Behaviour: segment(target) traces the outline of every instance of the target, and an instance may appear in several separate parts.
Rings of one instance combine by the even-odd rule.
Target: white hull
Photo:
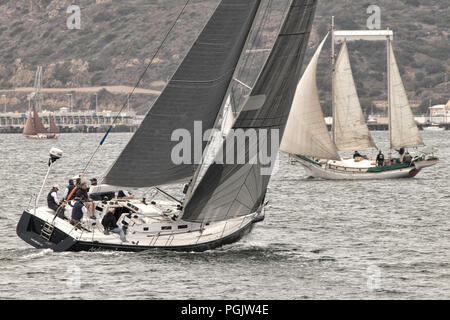
[[[128,226],[126,234],[126,242],[122,242],[119,235],[115,233],[105,234],[100,219],[94,220],[84,217],[82,229],[77,229],[66,220],[58,218],[54,219],[54,211],[46,207],[41,207],[24,213],[18,227],[17,233],[24,240],[37,248],[51,248],[55,251],[76,251],[96,249],[106,249],[130,251],[140,251],[155,248],[185,251],[201,251],[206,250],[237,241],[244,235],[250,231],[254,223],[263,220],[264,214],[256,212],[245,216],[230,219],[225,221],[213,222],[206,224],[188,222],[181,220],[171,220],[172,213],[168,214],[168,207],[166,203],[158,203],[154,205],[147,205],[139,204],[140,209],[144,208],[145,212],[131,212],[131,218],[127,217],[128,213],[122,215],[117,224],[122,226],[125,219]],[[46,223],[52,224],[54,229],[51,240],[43,239],[41,235],[42,225]],[[137,205],[131,201],[120,202],[125,207],[132,207],[126,204]],[[72,211],[68,206],[64,216],[70,217]],[[30,225],[37,225],[37,231],[30,232]],[[166,210],[160,210],[160,204],[165,206]]]
[[[434,126],[430,126],[426,127],[423,127],[423,130],[426,131],[445,131],[445,128],[444,127]]]
[[[324,164],[320,166],[305,160],[298,157],[294,158],[300,163],[301,163],[310,177],[326,179],[327,180],[374,180],[389,179],[410,178],[416,176],[423,168],[431,166],[437,163],[438,159],[434,159],[419,161],[408,167],[382,171],[378,172],[367,172],[368,168],[348,167],[335,167]]]
[[[40,134],[36,135],[25,135],[25,136],[27,139],[38,140],[57,139],[58,137],[54,134]]]

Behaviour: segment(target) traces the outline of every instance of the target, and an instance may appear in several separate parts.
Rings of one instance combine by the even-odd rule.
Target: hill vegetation
[[[0,0],[0,90],[33,86],[36,67],[41,64],[44,69],[44,87],[81,87],[115,85],[134,85],[184,4],[184,0],[130,0],[124,1],[102,0],[81,0],[77,2],[81,9],[81,30],[69,30],[65,22],[70,15],[66,11],[73,1],[57,0],[10,1]],[[339,0],[327,1],[323,0],[319,3],[308,55],[312,56],[315,46],[327,32],[332,15],[335,15],[337,29],[366,29],[367,7],[376,3],[381,9],[381,28],[394,29],[394,48],[408,94],[413,106],[419,106],[417,113],[425,111],[428,99],[440,102],[449,98],[446,89],[445,78],[449,64],[449,12],[447,0],[403,0],[393,1]],[[192,0],[190,4],[170,35],[168,40],[140,85],[144,88],[160,90],[193,42],[195,37],[219,0]],[[386,55],[384,45],[379,43],[359,42],[349,44],[352,66],[362,104],[368,110],[375,104],[380,107],[386,98]],[[325,47],[319,68],[318,82],[325,112],[329,114],[329,44]],[[156,97],[136,95],[131,105],[143,113]],[[16,110],[24,111],[28,104],[25,95],[7,94],[8,103],[13,104]],[[99,103],[104,106],[121,105],[126,97],[103,93]],[[92,96],[79,94],[73,98],[79,108],[94,108]],[[67,101],[67,97],[54,95],[44,107],[48,109],[56,108]]]

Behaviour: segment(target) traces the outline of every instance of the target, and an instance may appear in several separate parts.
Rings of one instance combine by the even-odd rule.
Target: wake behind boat
[[[333,114],[332,139],[329,135],[320,104],[316,81],[317,64],[323,46],[328,36],[320,44],[299,83],[280,149],[289,154],[306,168],[309,176],[334,180],[347,179],[351,180],[401,178],[414,177],[424,168],[435,164],[439,161],[434,155],[434,149],[430,152],[422,151],[413,156],[408,153],[406,147],[416,147],[424,145],[409,105],[395,58],[391,43],[393,32],[389,30],[383,31],[334,31],[334,21],[332,31],[332,110]],[[390,145],[389,157],[386,157],[380,152],[376,159],[366,160],[356,152],[353,159],[340,157],[339,151],[362,150],[376,147],[368,128],[360,105],[351,69],[346,40],[384,40],[387,44],[388,78],[388,98]],[[334,45],[337,38],[343,45],[335,63],[334,61]],[[398,150],[399,157],[392,157],[392,150]]]
[[[283,15],[278,32],[266,57],[258,67],[254,81],[251,86],[236,80],[239,74],[236,70],[257,14],[266,19],[270,5],[260,9],[260,1],[222,0],[167,86],[148,112],[140,126],[105,176],[101,185],[90,190],[91,195],[101,195],[127,188],[148,188],[191,181],[184,189],[185,199],[178,200],[158,188],[170,201],[155,199],[124,199],[118,196],[101,200],[84,200],[77,198],[73,204],[70,198],[79,187],[73,188],[66,202],[55,211],[46,207],[38,207],[39,199],[53,166],[62,155],[61,151],[52,149],[46,177],[33,206],[25,210],[17,226],[17,235],[35,248],[50,248],[56,251],[76,251],[94,249],[107,249],[137,251],[158,248],[187,251],[203,251],[237,241],[250,231],[253,225],[264,218],[265,197],[273,166],[260,160],[241,162],[237,161],[240,152],[246,154],[265,145],[266,150],[273,150],[272,157],[276,158],[279,144],[293,98],[312,24],[317,0],[292,0]],[[222,160],[231,154],[232,162],[218,162],[220,152],[214,157],[217,161],[206,167],[204,163],[196,164],[193,152],[190,161],[174,164],[172,151],[180,144],[171,138],[176,129],[195,137],[195,130],[200,131],[201,137],[208,136],[207,131],[215,127],[221,109],[224,115],[223,134]],[[271,136],[257,135],[257,139],[235,145],[234,131],[253,132],[271,127]],[[238,111],[235,117],[229,106],[228,97],[235,92],[242,104],[232,106]],[[93,207],[95,219],[83,214],[83,206]],[[205,143],[200,145],[200,157],[207,158]],[[48,201],[53,201],[54,187],[48,195]],[[108,130],[97,149],[101,148],[108,134]],[[231,90],[232,85],[243,86],[240,90]],[[198,130],[196,122],[201,120],[202,128]],[[115,228],[110,229],[105,217]],[[231,153],[235,148],[240,151],[236,154]],[[81,176],[85,175],[91,160]]]

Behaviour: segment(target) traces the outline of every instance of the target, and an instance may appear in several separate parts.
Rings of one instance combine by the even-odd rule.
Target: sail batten
[[[253,129],[258,130],[265,128],[272,129],[271,133],[278,132],[278,136],[269,134],[265,137],[259,136],[257,143],[250,141],[245,145],[233,145],[233,135],[228,135],[224,144],[224,156],[232,150],[245,150],[245,158],[248,159],[251,151],[265,145],[268,151],[275,143],[279,145],[285,127],[302,67],[303,60],[314,16],[316,5],[316,0],[290,0],[289,8],[281,24],[281,28],[268,58],[249,96],[234,123],[232,129],[236,130],[240,129],[246,132]],[[264,202],[272,168],[267,168],[259,159],[254,163],[239,164],[234,157],[234,163],[213,163],[209,168],[186,205],[183,214],[182,219],[186,221],[197,222],[221,221],[236,217],[247,215],[260,209]],[[276,157],[278,153],[278,147],[276,153],[270,155]]]
[[[334,141],[339,151],[377,148],[368,129],[362,109],[359,100],[352,73],[346,41],[344,42],[336,62],[333,79],[335,106],[334,110],[335,124],[335,136]]]
[[[242,52],[259,6],[260,0],[243,1],[239,0],[222,0],[170,81],[155,103],[149,111],[138,129],[119,157],[107,173],[103,182],[107,184],[130,187],[147,187],[156,185],[169,184],[187,180],[193,175],[200,154],[192,153],[190,162],[181,164],[175,164],[172,158],[172,150],[181,141],[172,141],[172,134],[177,130],[187,130],[191,136],[191,150],[196,150],[194,133],[195,121],[201,121],[202,127],[202,137],[206,130],[212,128],[225,97],[230,82]],[[203,142],[201,152],[205,147],[207,142]]]
[[[340,160],[336,147],[332,141],[326,125],[320,103],[316,80],[317,67],[320,54],[328,34],[319,45],[316,51],[298,84],[286,127],[280,147],[280,151],[296,155],[302,155],[319,158],[328,159]]]
[[[423,146],[424,144],[409,104],[407,96],[396,61],[392,45],[388,41],[389,59],[389,75],[390,79],[389,84],[390,114],[390,140],[391,148],[412,147]]]

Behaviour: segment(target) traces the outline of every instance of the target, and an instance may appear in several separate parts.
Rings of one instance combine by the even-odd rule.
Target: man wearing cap
[[[91,186],[97,186],[97,179],[95,178],[91,178],[90,180]]]
[[[47,196],[47,203],[48,207],[56,212],[57,211],[60,204],[57,193],[59,189],[60,188],[56,185],[54,185],[50,191]]]

